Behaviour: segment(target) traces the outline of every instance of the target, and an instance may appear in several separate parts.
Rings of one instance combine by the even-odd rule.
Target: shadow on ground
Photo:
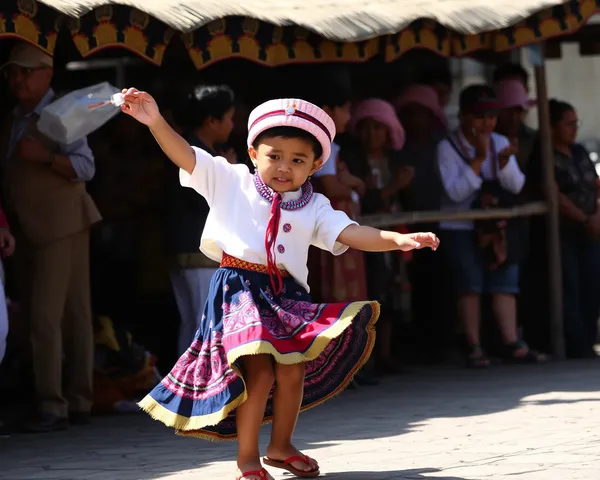
[[[579,400],[571,395],[569,399],[529,398],[536,395],[551,392],[600,392],[600,361],[557,363],[543,366],[503,367],[482,372],[451,368],[428,369],[399,377],[387,379],[380,385],[347,392],[323,406],[301,415],[296,439],[297,447],[308,452],[345,441],[394,437],[419,428],[430,419],[472,417],[510,410],[522,404],[536,403],[540,406],[566,402],[589,402],[589,395]],[[67,432],[35,436],[17,435],[0,439],[3,479],[94,480],[98,479],[145,480],[164,478],[176,473],[235,459],[235,443],[217,444],[175,436],[172,431],[142,415],[97,418],[92,426],[73,429]],[[467,480],[435,474],[438,470],[418,469],[398,472],[342,472],[326,474],[328,479],[361,480],[408,479]],[[261,439],[264,447],[268,441],[269,429],[265,429]]]
[[[360,472],[329,472],[321,477],[330,480],[469,480],[462,477],[448,476],[431,476],[427,474],[442,472],[441,470],[433,468],[418,469],[378,472],[370,472],[366,471]],[[285,478],[295,478],[290,476]]]

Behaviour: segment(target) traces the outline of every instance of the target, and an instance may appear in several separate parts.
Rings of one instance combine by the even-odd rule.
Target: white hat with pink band
[[[248,147],[250,147],[259,135],[269,129],[279,127],[293,127],[306,131],[315,137],[323,149],[322,159],[324,163],[328,160],[331,152],[331,145],[336,133],[334,122],[328,114],[316,105],[300,99],[276,99],[265,102],[254,109],[249,116],[248,125]]]

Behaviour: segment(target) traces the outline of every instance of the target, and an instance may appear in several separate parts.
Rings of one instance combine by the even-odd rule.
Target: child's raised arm
[[[196,164],[196,156],[192,148],[180,135],[175,132],[161,115],[157,104],[155,100],[150,94],[131,88],[122,90],[124,102],[120,109],[125,113],[131,116],[143,124],[148,126],[160,147],[173,163],[190,174],[192,173]]]

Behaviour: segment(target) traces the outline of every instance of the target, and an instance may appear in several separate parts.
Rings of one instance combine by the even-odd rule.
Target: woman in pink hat
[[[362,213],[366,214],[391,212],[400,209],[400,196],[413,179],[413,168],[400,166],[397,161],[397,156],[405,141],[405,132],[396,115],[394,108],[389,102],[374,98],[358,102],[355,106],[348,130],[354,133],[358,141],[358,148],[343,148],[341,155],[354,175],[365,179],[367,188],[362,200]],[[397,298],[406,284],[397,282],[404,265],[402,257],[389,253],[367,253],[365,257],[367,270],[367,285],[369,296],[378,300],[383,304],[381,319],[378,325],[378,339],[375,356],[375,366],[378,373],[387,374],[401,373],[403,370],[392,354],[394,322],[401,314],[393,309],[393,305],[398,304]]]
[[[404,89],[394,103],[397,114],[406,132],[406,143],[398,155],[398,162],[413,169],[414,177],[405,196],[405,208],[410,211],[439,211],[442,187],[437,168],[437,147],[439,142],[447,133],[447,121],[436,92],[430,85],[413,84]],[[423,354],[432,360],[442,360],[444,350],[451,335],[442,300],[446,294],[440,275],[439,255],[423,250],[415,253],[409,265],[413,314],[419,318],[418,326],[423,343]],[[435,232],[439,227],[439,223],[413,225],[409,227],[424,228]],[[438,300],[432,302],[432,297]]]
[[[273,479],[262,466],[259,454],[259,430],[263,423],[273,421],[271,441],[262,463],[307,478],[321,474],[317,462],[299,452],[291,443],[298,412],[317,405],[343,390],[370,355],[374,340],[374,324],[379,314],[379,303],[366,301],[341,304],[311,304],[306,263],[310,244],[338,255],[350,248],[373,251],[400,250],[438,246],[437,236],[427,233],[405,235],[357,225],[345,213],[334,210],[324,196],[314,193],[309,179],[329,157],[335,129],[333,120],[319,107],[299,99],[276,99],[258,106],[249,116],[248,152],[256,171],[253,175],[245,165],[233,164],[190,145],[167,124],[150,94],[133,89],[125,90],[122,111],[148,126],[166,155],[180,168],[180,183],[204,196],[210,207],[200,246],[203,253],[221,264],[211,282],[209,295],[195,340],[167,376],[139,405],[154,418],[176,429],[182,435],[223,440],[238,438],[237,480]]]
[[[400,152],[399,159],[401,163],[414,168],[414,177],[411,187],[408,208],[412,210],[438,210],[441,185],[437,173],[436,155],[438,142],[447,130],[447,120],[438,100],[436,90],[426,85],[415,84],[406,88],[394,102],[394,106],[405,130],[407,141]]]
[[[517,149],[516,159],[520,167],[524,172],[533,149],[534,143],[537,135],[536,131],[525,124],[525,120],[529,110],[536,105],[536,100],[530,98],[522,80],[516,79],[506,79],[500,81],[495,84],[495,89],[500,109],[499,108],[497,122],[495,131],[500,134],[508,138]]]
[[[325,251],[313,248],[309,252],[309,280],[313,293],[313,298],[320,302],[351,302],[367,298],[365,265],[363,252],[352,249],[339,256],[334,256]],[[334,209],[343,211],[353,220],[360,215],[360,197],[358,192],[363,193],[364,185],[361,179],[352,176],[340,161],[340,146],[332,140],[330,158],[319,171],[313,175],[312,181],[316,191],[325,195],[330,201]],[[351,89],[342,82],[329,80],[329,84],[320,83],[319,91],[311,97],[314,103],[323,109],[334,121],[337,136],[343,135],[351,117]]]

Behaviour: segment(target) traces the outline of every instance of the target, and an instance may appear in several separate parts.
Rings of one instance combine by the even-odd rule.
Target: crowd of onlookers
[[[30,432],[47,432],[87,423],[94,404],[101,402],[93,388],[101,383],[103,392],[111,390],[106,377],[98,378],[98,365],[111,363],[97,353],[110,351],[130,375],[139,375],[129,383],[141,391],[155,380],[154,360],[131,340],[127,328],[139,335],[154,329],[148,337],[160,337],[150,348],[164,344],[173,323],[168,311],[142,312],[134,291],[144,287],[150,298],[156,285],[171,288],[179,314],[177,352],[182,354],[194,337],[211,277],[218,265],[199,252],[198,245],[209,207],[203,198],[179,185],[178,169],[167,161],[145,127],[121,115],[88,138],[71,145],[56,144],[38,133],[35,123],[43,107],[54,99],[52,58],[24,43],[14,49],[4,71],[17,105],[2,125],[0,149],[1,195],[6,221],[0,215],[0,240],[7,273],[3,280],[12,302],[9,310],[5,300],[0,309],[0,361],[3,355],[9,315],[11,326],[8,358],[23,377],[31,377],[37,408],[21,427]],[[355,99],[350,77],[332,75],[288,92],[319,105],[334,119],[337,132],[330,159],[312,180],[315,188],[350,216],[425,210],[458,211],[479,208],[511,207],[542,196],[541,152],[537,132],[525,125],[528,110],[537,103],[530,97],[527,72],[517,64],[499,66],[490,85],[471,85],[460,92],[458,129],[449,129],[445,111],[453,86],[449,70],[426,68],[394,97]],[[546,352],[550,346],[547,335],[545,226],[542,218],[451,222],[394,226],[404,232],[414,228],[437,232],[442,242],[439,251],[368,253],[349,251],[338,258],[312,250],[309,263],[313,300],[320,302],[347,302],[369,298],[382,302],[375,353],[371,362],[356,378],[356,385],[376,384],[377,374],[401,374],[405,363],[442,359],[445,351],[454,348],[458,332],[464,340],[464,360],[469,367],[487,367],[495,355],[517,363],[542,363],[548,358],[527,345]],[[569,357],[585,358],[594,356],[600,300],[595,274],[600,270],[600,220],[598,176],[586,150],[577,144],[577,113],[571,105],[553,100],[550,106],[557,186],[560,195],[565,337]],[[200,85],[176,90],[162,113],[191,144],[235,163],[247,163],[244,132],[249,107],[226,85]],[[113,404],[133,392],[123,393],[121,381]],[[496,319],[490,336],[488,318]],[[161,317],[157,324],[150,324],[151,315]]]

